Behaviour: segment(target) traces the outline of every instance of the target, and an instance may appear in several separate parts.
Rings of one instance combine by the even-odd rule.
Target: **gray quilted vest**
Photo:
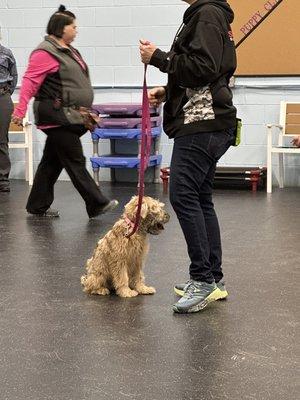
[[[41,50],[45,50],[58,60],[59,64],[59,70],[53,74],[48,74],[35,97],[34,108],[35,123],[38,125],[59,125],[82,124],[82,118],[78,110],[79,107],[84,107],[91,108],[93,101],[93,91],[89,75],[88,68],[84,69],[76,59],[79,58],[83,61],[80,54],[77,50],[70,46],[70,49],[61,47],[58,43],[48,36],[45,39],[34,51]]]

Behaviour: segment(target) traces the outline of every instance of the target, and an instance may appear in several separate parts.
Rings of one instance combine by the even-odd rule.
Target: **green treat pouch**
[[[238,118],[236,120],[236,126],[235,137],[235,141],[234,146],[238,146],[241,142],[242,126],[242,120]]]

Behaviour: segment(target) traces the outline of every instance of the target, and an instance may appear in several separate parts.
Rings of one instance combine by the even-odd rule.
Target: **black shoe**
[[[1,185],[0,183],[0,192],[5,193],[10,192],[10,188],[9,184],[3,184]]]
[[[49,209],[44,212],[45,213],[40,213],[28,212],[31,216],[39,218],[58,218],[60,216],[59,211],[49,208]]]
[[[94,213],[89,215],[89,218],[92,219],[98,217],[98,216],[103,214],[109,211],[111,211],[119,205],[119,203],[116,199],[112,199],[114,200],[109,201],[109,203],[104,206],[102,206],[95,211]]]

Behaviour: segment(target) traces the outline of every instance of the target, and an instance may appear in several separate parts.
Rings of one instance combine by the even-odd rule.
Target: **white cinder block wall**
[[[95,92],[95,102],[120,101],[140,101],[143,70],[138,56],[138,40],[142,38],[149,39],[163,49],[169,48],[186,7],[182,0],[61,0],[65,5],[77,15],[79,34],[74,44],[81,52],[89,65]],[[231,148],[220,161],[220,165],[251,166],[259,166],[266,165],[266,142],[265,123],[278,122],[279,104],[281,100],[300,101],[300,78],[241,78],[236,80],[236,86],[234,90],[234,100],[244,124],[244,132],[241,145],[237,148]],[[11,48],[17,60],[20,78],[19,83],[24,72],[30,52],[42,40],[49,17],[57,8],[61,2],[53,0],[0,0],[0,22],[2,29],[2,43]],[[300,186],[300,157],[287,156],[286,161],[286,185]],[[12,164],[11,178],[22,178],[24,174],[24,153],[20,150],[12,150],[11,154]],[[42,155],[44,134],[35,130],[34,135],[34,158],[36,167]],[[163,134],[161,145],[164,165],[169,165],[172,148],[172,142]],[[148,76],[148,85],[164,84],[167,78],[151,66]],[[87,158],[92,154],[92,147],[89,135],[87,133],[82,139],[85,154]],[[108,170],[102,170],[102,179],[109,179]],[[105,154],[108,150],[108,143],[103,143],[102,150]],[[60,179],[68,179],[67,175],[63,173]],[[18,90],[13,97],[17,100]]]

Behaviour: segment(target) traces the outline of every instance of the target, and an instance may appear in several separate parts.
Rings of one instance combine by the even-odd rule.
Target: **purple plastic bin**
[[[96,104],[91,107],[100,114],[106,114],[112,116],[121,116],[140,117],[142,114],[142,105],[139,103],[108,103],[104,104]],[[155,116],[160,115],[161,111],[161,106],[157,108],[150,107],[150,115]]]
[[[141,129],[104,129],[96,128],[92,133],[92,139],[94,140],[105,139],[141,139],[141,135],[142,133]],[[151,129],[152,138],[156,138],[161,135],[162,130],[161,126],[160,126]]]
[[[124,129],[132,129],[141,128],[142,119],[140,118],[102,118],[99,124],[100,129],[101,128],[108,129],[117,129],[115,128]],[[160,126],[162,122],[162,118],[159,116],[155,116],[157,117],[151,117],[151,127],[156,127]]]

